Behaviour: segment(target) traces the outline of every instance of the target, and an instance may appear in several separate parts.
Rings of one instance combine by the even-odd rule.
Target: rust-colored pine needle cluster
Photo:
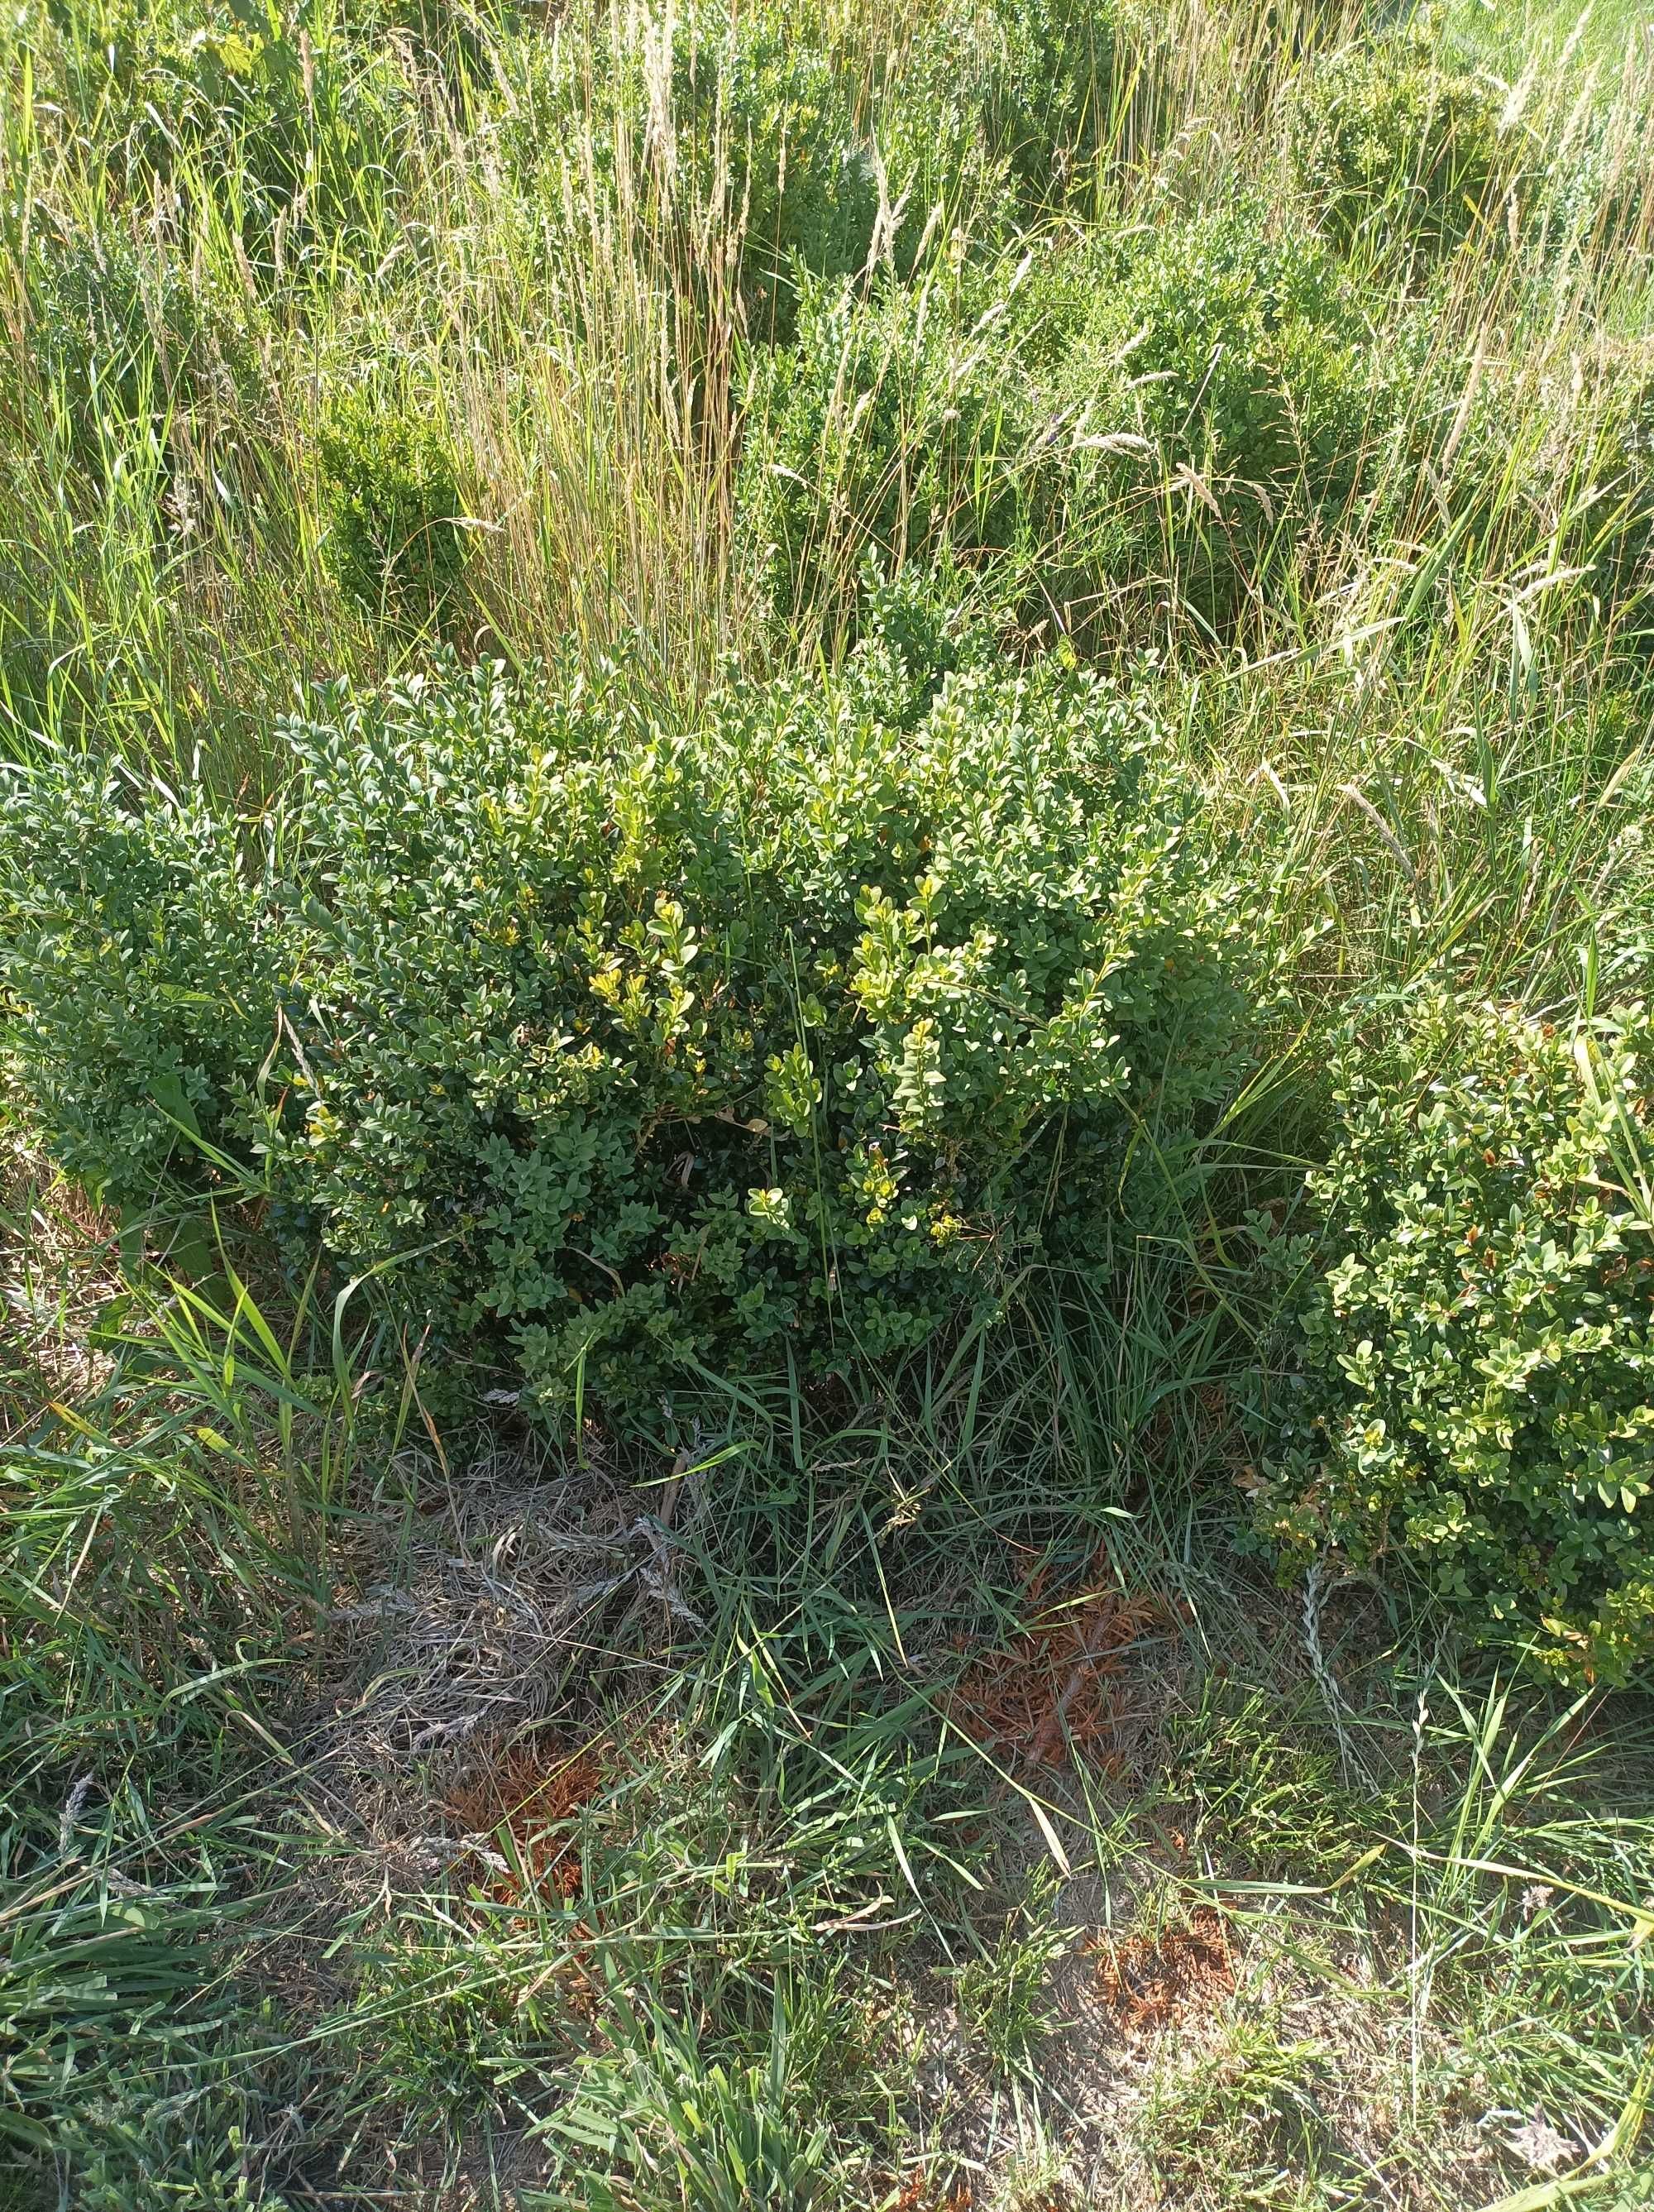
[[[1187,1928],[1166,1928],[1156,1936],[1139,1934],[1122,1938],[1100,1936],[1096,1949],[1097,1979],[1102,2001],[1126,2035],[1142,2035],[1163,2027],[1191,2008],[1210,2008],[1233,1992],[1236,1974],[1223,1916],[1209,1905],[1196,1909]]]
[[[477,1854],[486,1878],[482,1885],[496,1904],[516,1907],[530,1899],[571,1905],[582,1893],[583,1867],[572,1823],[600,1789],[603,1775],[595,1744],[571,1752],[554,1741],[531,1738],[511,1746],[449,1798],[447,1810],[470,1832],[487,1832],[495,1842],[488,1858]],[[491,1862],[501,1855],[506,1862],[504,1872]]]
[[[1010,1642],[978,1655],[964,1673],[948,1705],[948,1717],[972,1740],[1006,1764],[1037,1768],[1058,1767],[1083,1746],[1106,1771],[1117,1771],[1122,1755],[1116,1740],[1123,1714],[1121,1678],[1128,1657],[1148,1631],[1167,1625],[1167,1608],[1159,1598],[1146,1593],[1128,1595],[1121,1588],[1105,1552],[1099,1550],[1086,1588],[1077,1595],[1052,1601],[1049,1594],[1049,1570],[1041,1568],[1027,1583],[1030,1625]]]

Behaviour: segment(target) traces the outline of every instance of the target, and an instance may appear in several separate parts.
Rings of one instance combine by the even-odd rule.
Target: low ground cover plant
[[[936,270],[922,283],[809,289],[802,304],[796,344],[756,356],[749,367],[736,494],[736,551],[748,583],[784,632],[811,623],[833,634],[854,624],[869,560],[876,568],[952,561],[964,569],[989,570],[991,593],[1014,600],[1053,527],[1061,466],[1038,455],[1039,395],[1026,363],[1027,339],[1008,316],[1003,270],[986,278]]]
[[[1073,453],[1056,546],[1084,608],[1134,582],[1170,594],[1205,634],[1229,633],[1251,596],[1268,592],[1280,551],[1335,525],[1362,482],[1387,405],[1372,373],[1360,300],[1314,234],[1245,204],[1159,227],[1144,240],[1115,283],[1100,286],[1052,373],[1053,398],[1068,425]]]

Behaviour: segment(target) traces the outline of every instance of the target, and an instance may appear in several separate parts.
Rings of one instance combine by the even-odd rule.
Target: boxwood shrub
[[[322,422],[318,441],[324,532],[322,550],[330,570],[345,594],[375,618],[412,628],[437,624],[456,607],[465,563],[463,505],[454,455],[433,422],[386,390],[354,387],[338,395]]]
[[[806,286],[793,346],[754,350],[743,392],[744,435],[736,486],[736,554],[745,580],[782,629],[818,627],[832,636],[853,615],[867,556],[892,570],[907,562],[962,563],[1023,568],[1051,526],[1050,499],[1062,484],[1060,457],[1032,451],[1042,422],[1023,357],[1022,335],[1007,321],[1001,271],[937,273],[921,288],[882,280],[869,288]]]
[[[1654,1240],[1645,1119],[1654,1092],[1654,1024],[1640,1001],[1570,1031],[1501,1006],[1463,1007],[1444,994],[1405,1020],[1386,1051],[1350,1043],[1337,1077],[1337,1142],[1311,1190],[1321,1221],[1308,1293],[1297,1303],[1299,1375],[1258,1499],[1263,1526],[1292,1558],[1340,1553],[1361,1567],[1409,1563],[1478,1638],[1526,1644],[1542,1666],[1565,1677],[1619,1680],[1654,1656]]]
[[[1118,0],[944,0],[930,17],[921,15],[889,108],[888,128],[914,137],[927,131],[942,144],[957,144],[960,123],[993,161],[1003,163],[1025,212],[1049,210],[1084,191],[1136,79],[1147,72],[1158,33],[1148,13]]]
[[[1392,395],[1372,363],[1359,297],[1336,256],[1315,234],[1245,199],[1216,215],[1169,221],[1151,234],[1100,234],[1069,247],[1015,252],[954,275],[929,271],[923,284],[807,289],[794,347],[757,354],[745,393],[745,435],[736,485],[737,549],[745,572],[786,629],[819,615],[831,633],[868,547],[891,562],[948,557],[981,574],[1014,618],[1037,623],[1054,611],[1087,646],[1117,647],[1123,601],[1158,627],[1164,602],[1207,632],[1228,632],[1264,592],[1273,565],[1302,558],[1336,530],[1387,428]]]
[[[799,279],[858,278],[873,264],[908,277],[939,239],[997,249],[1023,224],[1085,196],[1124,109],[1152,76],[1159,37],[1147,15],[1117,0],[926,0],[887,26],[785,0],[691,0],[672,10],[642,8],[621,15],[592,0],[573,0],[552,39],[513,53],[500,141],[507,167],[562,229],[558,174],[571,142],[590,144],[600,172],[642,179],[663,209],[683,272],[700,267],[710,245],[722,266],[731,221],[740,240],[735,272],[749,336],[789,343],[797,327]],[[587,242],[577,231],[563,248],[584,255]]]
[[[279,234],[291,258],[304,241],[326,238],[330,254],[385,251],[360,232],[366,206],[387,217],[398,196],[401,148],[415,115],[414,93],[390,40],[375,37],[373,10],[347,25],[342,13],[277,0],[255,9],[232,0],[102,0],[95,9],[53,8],[62,35],[41,89],[62,106],[63,122],[103,149],[100,173],[109,191],[141,213],[183,181],[219,200],[219,214],[239,233],[255,266],[266,266]]]
[[[1302,539],[1335,524],[1359,481],[1374,431],[1375,387],[1361,307],[1332,252],[1315,236],[1245,197],[1221,211],[1166,224],[1141,246],[1113,283],[1105,283],[1052,374],[1053,414],[1071,426],[1072,456],[1063,549],[1073,571],[1067,587],[1082,599],[1132,582],[1172,586],[1177,600],[1206,629],[1225,630],[1264,586],[1272,557],[1303,557]]]
[[[200,1182],[203,1141],[215,1150],[247,1139],[245,1101],[257,1095],[259,1069],[276,1034],[282,977],[299,971],[298,937],[281,904],[272,840],[267,832],[223,821],[190,786],[177,793],[109,763],[46,754],[39,769],[0,769],[0,1014],[10,1013],[22,1079],[60,1164],[98,1200],[136,1215],[174,1186]]]
[[[725,192],[730,210],[742,222],[742,278],[748,316],[757,333],[785,335],[791,327],[791,283],[797,270],[843,276],[861,268],[867,257],[881,202],[877,171],[855,114],[844,70],[835,66],[822,26],[802,23],[792,11],[770,4],[732,15],[724,0],[700,0],[674,20],[671,89],[676,159],[697,211]],[[646,106],[635,119],[647,137]]]
[[[960,645],[945,675],[910,663],[876,617],[844,675],[728,690],[686,730],[650,721],[623,684],[552,671],[518,684],[488,668],[360,698],[341,691],[282,732],[294,779],[280,813],[252,824],[64,762],[12,780],[5,798],[7,967],[20,1061],[47,1133],[71,1171],[128,1208],[182,1181],[210,1189],[235,1160],[268,1188],[268,1218],[294,1252],[360,1274],[445,1342],[507,1363],[554,1414],[580,1389],[617,1425],[657,1420],[662,1396],[706,1370],[817,1381],[900,1357],[995,1304],[1018,1272],[1044,1263],[1104,1269],[1112,1228],[1148,1224],[1150,1202],[1251,1060],[1263,973],[1262,872],[1240,876],[1204,838],[1189,785],[1142,700],[1055,660],[1018,672]]]
[[[1427,28],[1414,27],[1343,49],[1309,72],[1291,110],[1291,150],[1297,179],[1330,234],[1344,247],[1435,252],[1455,246],[1497,209],[1520,172],[1520,141],[1501,128],[1502,93],[1488,78],[1443,67]]]

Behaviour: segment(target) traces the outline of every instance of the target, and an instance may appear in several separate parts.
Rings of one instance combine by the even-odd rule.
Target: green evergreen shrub
[[[987,11],[989,38],[997,51],[978,89],[985,137],[991,152],[1005,160],[1024,189],[1038,204],[1059,200],[1081,183],[1106,138],[1122,78],[1132,64],[1134,28],[1117,0],[994,0]]]
[[[1159,1218],[1149,1202],[1250,1061],[1265,893],[1203,846],[1187,780],[1143,703],[1084,672],[1045,662],[1021,673],[962,647],[941,679],[904,662],[895,640],[926,627],[874,614],[848,672],[728,692],[689,733],[646,725],[616,686],[546,679],[518,687],[488,672],[331,705],[286,732],[300,775],[292,814],[257,845],[157,789],[118,823],[117,795],[65,763],[13,782],[6,806],[10,885],[9,987],[20,1007],[24,1075],[64,1162],[118,1202],[142,1203],[176,1143],[152,1069],[220,1149],[264,1164],[276,1219],[300,1259],[321,1249],[455,1344],[491,1346],[554,1413],[583,1389],[616,1423],[653,1421],[662,1396],[704,1370],[817,1380],[903,1354],[995,1305],[1014,1274],[1039,1259],[1105,1274],[1114,1224]],[[72,861],[51,854],[75,808],[93,829]]]
[[[617,191],[622,172],[643,203],[666,217],[662,229],[644,226],[652,242],[666,240],[683,283],[724,282],[730,255],[749,334],[766,342],[791,335],[800,276],[850,275],[864,266],[874,240],[882,198],[872,125],[830,25],[815,8],[790,11],[773,0],[734,9],[728,0],[694,0],[685,8],[615,17],[607,7],[576,3],[553,40],[511,50],[516,70],[499,138],[509,172],[526,197],[546,208],[548,258],[584,257],[587,241],[567,231],[564,167],[571,144],[579,144],[601,191]]]
[[[1548,252],[1562,262],[1575,261],[1602,270],[1621,257],[1639,261],[1646,257],[1654,214],[1648,155],[1654,103],[1627,85],[1611,106],[1575,113],[1562,139],[1537,144],[1523,202],[1530,231],[1539,233]]]
[[[1306,468],[1318,489],[1332,485],[1349,465],[1349,410],[1360,393],[1360,318],[1335,264],[1312,237],[1271,226],[1263,210],[1244,207],[1164,229],[1133,268],[1106,317],[1106,331],[1126,342],[1124,366],[1164,449],[1217,478],[1269,486]]]
[[[195,365],[208,336],[203,306],[184,270],[168,256],[139,253],[130,237],[40,238],[26,265],[32,321],[43,366],[60,381],[69,408],[80,422],[88,425],[100,411],[130,422],[163,408],[173,380]]]
[[[190,1180],[200,1171],[199,1139],[220,1148],[245,1138],[245,1100],[257,1095],[258,1070],[276,1042],[281,976],[296,967],[296,952],[274,897],[273,855],[267,837],[239,837],[211,813],[198,789],[159,790],[127,777],[117,765],[58,761],[39,770],[10,769],[0,780],[0,986],[27,1011],[17,1037],[22,1072],[64,1168],[100,1199],[124,1210],[144,1208],[173,1179]]]
[[[1641,379],[1620,393],[1588,455],[1593,471],[1590,486],[1576,502],[1580,514],[1581,558],[1588,562],[1597,600],[1606,613],[1623,617],[1629,610],[1637,616],[1641,637],[1647,637],[1646,614],[1654,578],[1654,383]]]
[[[750,334],[766,341],[793,337],[799,280],[854,278],[875,258],[910,276],[923,240],[969,235],[973,252],[1003,246],[1020,222],[1071,198],[1092,172],[1125,83],[1151,43],[1140,22],[1096,0],[947,0],[916,11],[893,40],[812,8],[790,10],[773,0],[732,10],[727,0],[699,0],[669,17],[671,46],[664,72],[657,58],[669,19],[645,12],[617,23],[606,9],[577,8],[556,41],[523,58],[500,131],[508,167],[531,192],[549,193],[548,176],[576,130],[609,173],[620,158],[667,197],[692,262],[730,216],[742,217],[739,281]]]
[[[1245,202],[1221,213],[1164,225],[1098,293],[1092,308],[1051,372],[1051,411],[1065,424],[1071,460],[1061,546],[1069,573],[1062,592],[1083,600],[1124,586],[1173,587],[1178,601],[1208,627],[1227,626],[1260,582],[1271,546],[1295,552],[1310,519],[1335,517],[1358,482],[1371,432],[1370,378],[1359,307],[1327,249],[1307,234],[1274,225],[1258,206]]]
[[[318,445],[324,482],[324,558],[341,588],[372,615],[417,627],[438,621],[450,609],[463,574],[466,551],[462,502],[453,455],[435,427],[378,392],[354,389],[336,400],[322,427]]]
[[[1654,1655],[1654,1234],[1645,1120],[1654,1092],[1654,1027],[1641,1001],[1569,1030],[1497,1006],[1466,1006],[1439,995],[1378,1040],[1349,1036],[1336,1072],[1336,1135],[1329,1164],[1310,1182],[1318,1234],[1294,1247],[1293,1261],[1315,1270],[1296,1305],[1298,1384],[1288,1391],[1258,1502],[1261,1524],[1293,1560],[1341,1554],[1364,1569],[1391,1559],[1411,1565],[1477,1638],[1529,1644],[1540,1664],[1565,1677],[1621,1680]]]
[[[1116,599],[1167,595],[1209,629],[1228,626],[1266,580],[1272,549],[1301,558],[1306,530],[1334,524],[1360,482],[1384,427],[1386,387],[1367,362],[1360,304],[1334,255],[1310,233],[1275,226],[1245,202],[1220,215],[1169,223],[1144,240],[1105,234],[1063,252],[928,276],[920,284],[809,293],[794,348],[756,359],[745,397],[747,434],[736,488],[738,556],[786,627],[817,613],[831,632],[867,549],[888,561],[947,559],[990,574],[992,595],[1015,618],[1038,620],[1055,605],[1081,636]]]
[[[576,5],[553,40],[512,53],[518,71],[500,130],[508,169],[529,197],[545,203],[561,250],[583,254],[584,240],[566,237],[561,168],[574,142],[606,190],[623,169],[656,209],[665,209],[682,270],[706,276],[709,249],[720,280],[732,240],[739,244],[736,276],[750,334],[766,341],[790,335],[800,276],[847,276],[867,263],[882,199],[873,136],[830,25],[815,8],[790,11],[774,0],[735,9],[727,0],[694,0],[682,9],[615,17],[606,7]]]
[[[1344,248],[1381,249],[1394,243],[1422,252],[1452,248],[1496,209],[1519,173],[1516,139],[1500,128],[1501,94],[1487,78],[1444,66],[1427,27],[1415,27],[1337,53],[1307,73],[1290,114],[1292,156],[1298,182],[1328,233]]]
[[[677,17],[671,69],[677,161],[688,171],[696,208],[710,204],[726,177],[727,206],[743,220],[742,283],[753,328],[761,335],[785,335],[791,330],[792,285],[799,270],[822,276],[845,276],[861,268],[867,258],[879,209],[879,181],[869,143],[851,106],[849,86],[820,23],[772,3],[731,12],[725,0],[700,0]]]
[[[282,218],[289,258],[308,236],[324,236],[336,259],[358,228],[364,208],[384,192],[394,198],[398,144],[410,121],[412,96],[390,47],[375,40],[372,17],[348,25],[333,8],[277,3],[254,9],[230,0],[98,0],[86,9],[52,0],[62,37],[64,102],[70,116],[99,144],[110,184],[139,207],[186,174],[218,196],[221,209],[262,258]]]
[[[1033,547],[1054,481],[1027,453],[1039,418],[995,277],[954,279],[941,272],[918,289],[885,280],[866,295],[847,287],[806,289],[794,346],[754,353],[742,399],[746,428],[736,489],[737,562],[784,627],[819,625],[831,634],[853,605],[866,558],[888,569],[908,560],[973,562]]]
[[[1130,81],[1143,66],[1153,37],[1147,21],[1112,0],[948,0],[931,17],[921,16],[882,106],[882,137],[894,183],[914,191],[926,215],[936,199],[951,205],[973,167],[983,178],[1003,168],[1023,214],[1056,207],[1084,189],[1107,142]]]
[[[129,234],[74,235],[42,229],[24,263],[31,343],[39,372],[61,407],[74,447],[83,462],[96,470],[136,430],[164,434],[179,416],[246,398],[254,388],[257,366],[255,350],[246,335],[244,301],[239,313],[164,249],[142,248]]]

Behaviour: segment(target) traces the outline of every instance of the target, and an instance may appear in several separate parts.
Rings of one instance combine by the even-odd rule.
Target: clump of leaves
[[[583,2200],[596,2212],[742,2212],[758,2205],[772,2212],[814,2212],[827,2197],[833,2154],[831,2129],[800,2080],[792,2001],[777,1987],[766,2056],[754,2058],[747,2047],[708,2051],[693,2030],[676,2022],[651,1996],[617,2011],[613,2046],[582,2065],[570,2105],[555,2123],[557,2131],[583,2148]]]
[[[277,1031],[278,978],[293,957],[268,941],[284,927],[273,901],[268,846],[253,838],[233,857],[225,854],[221,824],[197,791],[186,787],[158,809],[144,804],[151,787],[113,764],[97,771],[89,766],[77,777],[36,779],[21,769],[0,780],[0,815],[15,834],[0,892],[0,978],[27,1015],[21,1045],[27,1080],[51,1128],[59,1164],[98,1200],[142,1212],[202,1141],[218,1146],[233,1135],[225,1104],[242,1071],[257,1070]]]
[[[1025,458],[1038,425],[1032,392],[1004,324],[1004,297],[997,278],[957,280],[939,270],[921,287],[882,282],[865,295],[849,287],[807,289],[794,346],[755,358],[746,397],[747,431],[736,485],[736,549],[744,572],[784,627],[817,627],[831,636],[853,615],[866,559],[892,568],[910,559],[981,563],[1034,545],[1049,479]]]
[[[274,254],[279,227],[289,254],[299,237],[327,237],[330,254],[357,238],[365,210],[397,195],[398,147],[413,109],[406,81],[389,45],[373,40],[371,21],[347,25],[339,12],[288,3],[250,9],[232,0],[98,0],[87,9],[53,9],[60,34],[52,75],[66,117],[98,145],[104,175],[114,193],[139,207],[178,183],[210,195],[262,263]]]
[[[999,0],[991,11],[1004,59],[982,88],[985,131],[990,144],[1007,160],[1014,174],[1039,199],[1058,199],[1084,177],[1089,162],[1106,139],[1120,76],[1129,65],[1131,40],[1124,9],[1116,4],[1097,5],[1094,0]]]
[[[161,429],[175,406],[227,388],[234,393],[251,380],[251,349],[213,291],[174,256],[140,246],[123,230],[85,234],[49,231],[37,239],[25,264],[33,346],[39,367],[56,388],[82,457],[91,460],[135,428]]]
[[[845,73],[836,65],[823,27],[801,26],[793,13],[772,4],[730,13],[724,0],[705,0],[679,19],[673,53],[672,86],[678,161],[688,170],[698,206],[720,197],[742,225],[742,285],[754,331],[785,336],[791,328],[793,285],[798,272],[830,276],[851,274],[865,262],[881,200],[877,169],[855,118]]]
[[[1160,1782],[1170,1812],[1198,1850],[1230,1860],[1239,1857],[1273,1878],[1329,1879],[1340,1873],[1359,1852],[1383,1784],[1375,1777],[1363,1777],[1359,1790],[1351,1788],[1336,1741],[1318,1702],[1312,1714],[1287,1714],[1275,1699],[1253,1686],[1209,1675],[1189,1708],[1171,1711],[1163,1724],[1167,1760]]]
[[[1088,637],[1105,605],[1172,598],[1208,630],[1229,627],[1261,595],[1274,556],[1302,560],[1306,540],[1332,529],[1359,483],[1392,400],[1369,366],[1359,303],[1337,258],[1314,235],[1248,204],[1129,240],[1105,234],[1063,252],[1021,255],[960,273],[930,269],[921,283],[808,295],[796,347],[754,364],[737,496],[737,542],[743,564],[786,624],[838,626],[861,556],[957,563],[1013,618],[1034,623],[1058,609],[1065,629]]]
[[[355,2035],[371,2037],[374,2069],[388,2098],[422,2131],[444,2137],[512,2108],[514,2100],[539,2087],[554,2064],[565,2062],[561,2041],[566,2025],[562,1977],[536,1961],[535,1971],[524,1972],[521,1950],[491,1941],[492,1929],[463,1942],[446,1923],[437,1920],[359,1953],[350,2010]]]
[[[573,5],[555,41],[532,41],[511,55],[520,82],[500,128],[508,167],[536,192],[558,193],[557,167],[571,139],[585,146],[606,190],[632,179],[658,217],[691,292],[709,283],[726,305],[730,277],[750,336],[765,343],[791,337],[800,278],[849,276],[865,264],[880,216],[882,180],[867,88],[846,61],[838,28],[815,7],[790,9],[773,0],[732,9],[728,0],[698,0],[659,16],[645,9],[618,17],[605,7]]]
[[[385,403],[382,395],[358,389],[338,398],[320,431],[319,453],[323,473],[326,560],[340,587],[374,617],[415,628],[435,624],[451,610],[463,573],[466,547],[454,453],[435,426],[415,412]]]
[[[1440,994],[1416,1009],[1383,1053],[1349,1040],[1336,1076],[1337,1136],[1328,1166],[1311,1179],[1319,1237],[1294,1253],[1317,1266],[1296,1306],[1298,1370],[1258,1502],[1263,1525],[1294,1560],[1336,1551],[1366,1568],[1399,1554],[1478,1638],[1525,1644],[1538,1664],[1564,1677],[1623,1680],[1654,1653],[1654,1549],[1645,1524],[1654,1466],[1654,1224],[1645,1121],[1654,1089],[1654,1026],[1639,1002],[1566,1031],[1498,1006],[1463,1006]]]
[[[983,184],[997,173],[1009,184],[1012,207],[1027,215],[1080,197],[1110,145],[1119,115],[1153,40],[1150,27],[1132,10],[1110,0],[948,0],[928,20],[921,16],[882,119],[893,182],[930,206],[956,204],[959,185],[972,174]]]
[[[1072,452],[1062,548],[1069,594],[1087,599],[1130,584],[1166,584],[1206,628],[1227,626],[1258,589],[1273,546],[1296,550],[1307,520],[1334,517],[1357,482],[1368,437],[1371,383],[1360,312],[1335,258],[1317,238],[1247,204],[1164,227],[1095,293],[1051,373],[1051,392]]]
[[[603,170],[647,179],[657,205],[667,209],[687,266],[709,276],[733,270],[750,336],[790,343],[797,326],[801,280],[856,279],[875,265],[911,276],[925,240],[952,234],[992,247],[1028,217],[1076,200],[1106,155],[1153,40],[1142,21],[1112,0],[930,0],[883,32],[815,5],[791,9],[770,0],[731,9],[727,0],[697,0],[662,17],[640,10],[618,23],[605,9],[572,9],[560,40],[524,64],[519,104],[503,125],[508,161],[521,174],[545,175],[548,145],[571,129],[586,132]]]

